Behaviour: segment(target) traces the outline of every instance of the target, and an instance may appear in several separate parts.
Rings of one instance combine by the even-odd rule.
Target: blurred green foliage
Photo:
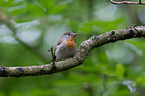
[[[141,18],[145,13],[140,13],[140,10],[144,10],[145,6],[119,5],[114,5],[107,1],[109,0],[0,0],[0,65],[8,67],[11,66],[23,66],[40,65],[50,63],[51,59],[51,54],[46,51],[52,46],[55,47],[56,44],[63,32],[68,31],[72,31],[80,34],[76,38],[77,45],[79,46],[80,43],[88,38],[93,35],[97,35],[102,34],[108,31],[118,29],[125,28],[132,24],[138,24],[142,25],[145,24],[144,19],[145,18]],[[88,57],[83,64],[67,71],[54,74],[50,75],[30,77],[11,78],[9,77],[6,78],[0,77],[0,96],[145,96],[144,89],[145,91],[145,63],[144,59],[145,55],[145,38],[140,38],[138,39],[132,39],[104,45],[91,51]],[[11,28],[7,26],[10,21],[15,28],[16,34]],[[43,59],[46,56],[47,60]],[[43,56],[45,56],[41,58],[40,54]],[[39,51],[36,49],[40,49]]]

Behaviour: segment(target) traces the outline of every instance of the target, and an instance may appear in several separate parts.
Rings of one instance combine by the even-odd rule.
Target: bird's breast
[[[66,44],[67,48],[71,48],[71,49],[75,47],[74,37],[71,38],[67,40],[66,39]]]

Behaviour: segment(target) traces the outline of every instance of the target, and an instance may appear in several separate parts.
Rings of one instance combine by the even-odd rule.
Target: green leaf
[[[44,89],[46,90],[42,89],[36,89],[32,90],[29,94],[31,95],[29,96],[53,96],[54,95],[53,91],[48,90]],[[26,96],[27,96],[27,95],[26,94]]]
[[[143,76],[139,77],[138,77],[136,81],[137,84],[139,84],[143,86],[145,86],[145,77]]]
[[[9,95],[12,96],[27,96],[22,93],[18,92],[13,92]]]
[[[55,0],[41,0],[37,1],[39,2],[41,6],[43,6],[47,11],[48,9],[48,11],[53,9],[55,5]]]
[[[27,3],[26,6],[26,14],[30,16],[40,16],[44,15],[44,10],[36,4],[31,4]]]
[[[50,14],[57,14],[63,11],[64,11],[65,8],[67,8],[67,4],[61,4],[55,7],[51,10],[50,9]]]
[[[25,10],[24,8],[19,8],[21,9],[14,10],[10,12],[12,15],[17,15],[22,14],[26,11]]]
[[[0,0],[0,7],[12,7],[13,6],[13,2],[16,0],[6,0],[8,1],[4,0]]]
[[[0,96],[7,96],[2,92],[0,92]]]
[[[116,75],[119,79],[123,79],[124,77],[125,69],[123,65],[119,63],[117,65],[116,63],[115,71]]]

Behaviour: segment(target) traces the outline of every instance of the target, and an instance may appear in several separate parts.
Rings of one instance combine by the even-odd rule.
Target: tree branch
[[[75,56],[64,61],[56,62],[55,63],[55,68],[52,67],[53,63],[39,66],[35,66],[19,67],[0,67],[0,77],[12,77],[29,76],[36,76],[40,75],[51,74],[63,71],[68,70],[74,67],[81,65],[85,60],[89,54],[89,52],[93,49],[103,45],[106,44],[114,42],[121,40],[130,39],[130,38],[145,37],[145,27],[143,26],[140,26],[136,27],[130,27],[127,29],[112,30],[103,34],[102,34],[98,36],[93,36],[87,40],[81,43],[79,47],[78,51]]]
[[[117,2],[113,0],[109,0],[111,3],[116,4],[136,4],[145,5],[145,2],[142,2],[142,0],[137,1],[139,2],[135,2],[125,1]]]

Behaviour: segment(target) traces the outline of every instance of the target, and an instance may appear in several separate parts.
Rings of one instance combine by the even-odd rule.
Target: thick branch
[[[87,40],[81,43],[79,47],[78,51],[74,57],[66,60],[65,61],[55,62],[55,69],[52,65],[54,64],[48,64],[39,66],[35,66],[19,67],[1,67],[0,70],[0,76],[3,77],[14,77],[27,76],[31,76],[42,75],[55,73],[67,70],[80,65],[83,63],[89,54],[90,51],[94,48],[96,48],[105,44],[107,44],[109,43],[132,38],[141,37],[145,37],[145,28],[144,26],[140,26],[138,27],[134,27],[127,29],[113,30],[105,33],[98,36],[93,36]]]

